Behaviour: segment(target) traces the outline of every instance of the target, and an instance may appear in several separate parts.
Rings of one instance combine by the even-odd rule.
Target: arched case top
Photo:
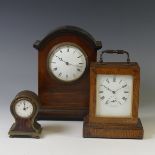
[[[82,36],[80,37],[84,38],[90,42],[95,48],[97,50],[102,48],[102,44],[101,41],[96,41],[92,35],[83,29],[80,28],[75,26],[62,26],[64,27],[60,27],[51,32],[40,41],[38,39],[33,45],[33,47],[39,50],[40,49],[44,47],[46,43],[47,43],[54,38],[62,35],[69,34],[74,34],[78,36]]]
[[[40,102],[38,96],[33,92],[28,90],[24,90],[24,91],[19,92],[15,97],[11,103],[10,108],[12,114],[15,120],[15,121],[11,127],[8,134],[9,134],[10,137],[23,137],[40,138],[41,130],[42,130],[41,126],[37,121],[37,116],[39,109]],[[23,117],[20,115],[18,115],[15,107],[18,103],[19,102],[23,100],[27,100],[26,101],[30,102],[33,108],[32,113],[29,113],[28,117]],[[27,110],[25,109],[29,108],[30,103],[27,107],[24,103],[24,107],[20,107],[20,111],[23,110]]]

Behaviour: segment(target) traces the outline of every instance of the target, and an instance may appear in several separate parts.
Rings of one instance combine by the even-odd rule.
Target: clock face
[[[87,62],[86,57],[83,50],[77,46],[73,44],[65,43],[61,44],[60,44],[51,50],[48,61],[48,66],[51,73],[58,79],[62,81],[69,82],[74,81],[80,78],[84,73],[86,68]]]
[[[20,100],[20,101],[16,103],[15,107],[15,111],[17,115],[23,118],[27,118],[31,116],[33,112],[33,107],[32,103],[26,100]]]
[[[96,92],[96,114],[97,116],[118,117],[130,117],[132,113],[132,103],[133,85],[133,77],[129,75],[106,75],[98,74],[97,76],[96,87],[97,85]]]

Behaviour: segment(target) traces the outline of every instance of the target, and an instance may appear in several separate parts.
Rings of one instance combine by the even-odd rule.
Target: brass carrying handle
[[[127,51],[121,50],[104,50],[106,51],[102,51],[100,55],[100,60],[98,61],[102,63],[103,61],[103,54],[107,53],[108,54],[126,54],[127,56],[127,63],[131,62],[130,61],[129,53]]]

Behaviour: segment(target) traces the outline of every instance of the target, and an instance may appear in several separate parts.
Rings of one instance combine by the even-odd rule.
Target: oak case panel
[[[138,117],[139,98],[140,76],[140,69],[138,64],[133,62],[120,62],[122,63],[116,62],[113,62],[109,63],[92,63],[90,69],[90,97],[89,114],[85,117],[83,127],[83,137],[88,138],[123,138],[138,139],[142,139],[144,134],[143,127],[141,121]],[[118,117],[110,116],[97,116],[96,113],[96,94],[97,96],[96,89],[96,79],[98,74],[105,75],[131,75],[133,78],[133,82],[132,103],[131,112],[130,116],[121,117],[117,116]]]
[[[139,94],[140,76],[140,69],[137,63],[132,63],[126,64],[125,62],[123,66],[123,63],[115,63],[107,66],[105,63],[105,65],[93,64],[91,66],[91,70],[90,74],[91,78],[90,84],[91,82],[90,97],[90,108],[89,117],[90,122],[94,122],[111,123],[131,123],[136,124],[138,120],[138,114],[139,98]],[[132,108],[132,112],[130,117],[97,117],[96,114],[96,78],[97,74],[105,74],[111,75],[109,74],[124,75],[129,75],[133,76],[133,87]],[[97,66],[96,69],[93,69],[93,66]]]

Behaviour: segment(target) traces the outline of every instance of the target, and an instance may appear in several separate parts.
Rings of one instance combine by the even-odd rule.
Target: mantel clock
[[[40,138],[41,131],[42,129],[40,124],[36,120],[39,109],[40,102],[39,101],[38,97],[34,92],[26,90],[19,92],[14,99],[11,104],[10,107],[11,112],[15,120],[15,124],[14,122],[9,132],[10,137],[27,137],[36,138]]]
[[[34,47],[39,51],[38,58],[38,94],[41,102],[41,106],[38,117],[40,119],[48,119],[71,120],[82,120],[85,115],[86,115],[88,111],[89,93],[89,66],[91,61],[96,61],[97,50],[101,48],[101,42],[94,39],[89,33],[82,29],[77,27],[71,26],[66,26],[58,29],[47,35],[43,40],[35,42]]]
[[[100,62],[96,63],[92,63],[90,69],[90,100],[89,113],[84,122],[83,131],[83,137],[116,138],[122,138],[143,139],[143,128],[140,120],[138,117],[139,97],[140,75],[140,70],[139,65],[135,62],[130,62],[130,60],[128,52],[121,50],[108,50],[101,52]],[[102,57],[103,53],[114,54],[127,54],[127,62],[103,62]]]

